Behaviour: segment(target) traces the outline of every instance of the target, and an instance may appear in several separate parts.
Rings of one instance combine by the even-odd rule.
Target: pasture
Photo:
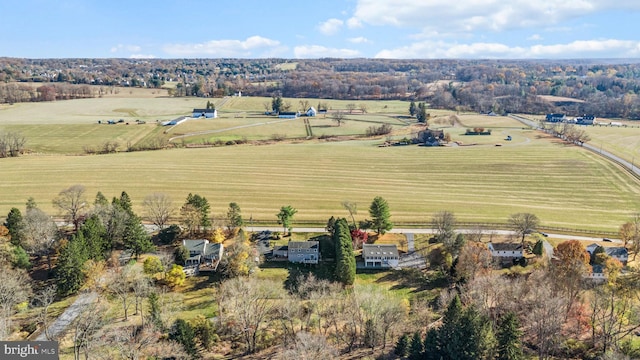
[[[533,212],[548,226],[614,231],[640,208],[639,184],[616,167],[592,153],[545,138],[533,131],[522,133],[529,141],[526,146],[515,145],[496,147],[491,145],[431,148],[412,146],[378,148],[379,141],[311,142],[296,144],[248,145],[198,149],[180,149],[161,151],[124,153],[96,156],[32,156],[2,159],[3,179],[0,189],[0,214],[6,214],[12,206],[23,208],[27,197],[34,197],[43,210],[55,213],[50,202],[59,191],[73,184],[85,184],[89,198],[101,191],[109,198],[126,190],[132,198],[136,211],[142,213],[141,202],[151,192],[164,192],[172,196],[176,208],[181,205],[189,192],[201,194],[211,202],[213,215],[221,217],[230,202],[238,202],[245,217],[275,223],[278,210],[283,204],[298,208],[294,223],[321,223],[333,215],[348,216],[340,204],[344,200],[356,201],[359,206],[358,221],[368,217],[367,208],[374,196],[382,196],[390,203],[393,222],[428,224],[434,211],[452,210],[461,221],[504,222],[511,213]]]
[[[584,128],[588,133],[592,140],[588,143],[596,147],[600,147],[628,161],[636,163],[640,158],[640,128],[638,128],[639,123],[629,123],[632,127],[589,126]]]
[[[307,136],[302,119],[286,120],[264,115],[263,105],[271,98],[234,97],[213,100],[219,108],[220,119],[190,120],[172,128],[157,126],[154,119],[166,120],[190,114],[191,109],[204,107],[207,99],[185,98],[139,97],[132,93],[112,97],[44,103],[18,104],[4,107],[0,112],[0,130],[21,131],[27,138],[32,155],[1,160],[4,179],[0,185],[0,217],[12,207],[23,208],[28,197],[34,197],[43,210],[55,214],[51,201],[59,191],[74,184],[85,184],[90,200],[99,190],[109,198],[127,190],[132,198],[137,212],[142,213],[142,198],[153,192],[165,192],[171,196],[176,207],[182,204],[188,193],[197,193],[209,199],[214,217],[221,217],[230,202],[238,202],[246,219],[275,223],[277,210],[284,205],[291,205],[299,210],[294,222],[320,224],[330,217],[348,215],[339,203],[346,199],[359,204],[358,221],[367,218],[367,209],[374,196],[382,196],[390,203],[393,221],[405,224],[428,224],[434,211],[451,210],[462,221],[504,223],[511,213],[534,212],[544,225],[581,229],[614,231],[640,208],[640,184],[616,166],[581,148],[565,144],[542,133],[522,128],[522,124],[506,117],[461,113],[453,124],[449,120],[452,112],[431,110],[431,127],[443,129],[464,146],[429,148],[414,146],[378,147],[384,138],[368,139],[359,137],[368,127],[389,124],[395,129],[391,138],[409,137],[422,128],[406,117],[408,103],[400,101],[366,101],[367,113],[346,114],[345,122],[339,127],[329,115],[309,118],[314,137],[339,136],[359,140],[345,141],[300,140]],[[82,153],[86,146],[98,147],[106,141],[118,141],[121,150],[159,136],[171,137],[196,133],[174,143],[205,143],[238,139],[267,140],[277,135],[296,140],[263,145],[251,144],[210,148],[182,149],[89,156],[68,156]],[[592,128],[613,145],[624,130],[630,134],[619,141],[621,149],[639,146],[628,128]],[[492,135],[466,136],[465,129],[475,127],[492,128]],[[131,124],[97,125],[97,120],[122,117]],[[345,109],[350,101],[320,100],[333,109]],[[135,119],[146,120],[146,124],[136,126]],[[284,99],[295,106],[299,99]],[[318,100],[308,99],[315,107]]]

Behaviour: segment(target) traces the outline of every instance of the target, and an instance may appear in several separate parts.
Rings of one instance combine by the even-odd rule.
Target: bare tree
[[[299,101],[301,112],[305,112],[310,108],[310,104],[309,100],[303,99]]]
[[[116,350],[120,358],[128,360],[136,360],[144,358],[158,346],[160,342],[161,333],[153,329],[149,326],[142,327],[134,326],[130,326],[123,328],[115,328],[105,335],[107,345]]]
[[[41,307],[39,314],[39,319],[42,324],[43,329],[45,336],[47,340],[53,340],[49,332],[49,309],[55,300],[56,294],[57,289],[55,285],[51,285],[44,288],[37,293],[34,298],[33,302],[35,306]]]
[[[47,257],[48,270],[50,273],[52,269],[51,258],[52,254],[58,239],[58,229],[55,223],[51,217],[38,208],[31,208],[26,213],[23,221],[24,225],[23,229],[25,248],[34,254]]]
[[[95,301],[82,308],[80,313],[75,319],[72,324],[73,336],[73,340],[74,360],[80,360],[82,353],[85,359],[89,359],[89,355],[93,353],[95,348],[100,345],[100,331],[107,323],[105,318],[106,306],[98,301]]]
[[[345,119],[345,115],[343,111],[339,110],[336,110],[332,115],[332,120],[336,122],[339,128]]]
[[[353,225],[356,226],[355,217],[354,217],[357,213],[357,204],[356,202],[352,202],[348,200],[344,200],[341,204],[349,213],[350,216],[352,220]]]
[[[0,269],[0,340],[7,340],[12,331],[12,323],[11,318],[14,313],[16,305],[27,300],[31,292],[30,278],[25,270],[12,269],[4,263]]]
[[[471,228],[469,232],[467,232],[466,237],[469,240],[473,242],[481,242],[484,235],[485,230],[484,226],[480,225],[476,225]]]
[[[88,204],[85,197],[86,190],[84,186],[77,184],[61,191],[58,196],[53,201],[53,205],[66,213],[67,216],[73,224],[76,232],[78,230],[79,220],[83,210],[87,208]]]
[[[453,243],[455,239],[455,229],[457,221],[454,214],[449,211],[442,211],[434,213],[432,220],[432,225],[436,233],[436,239],[444,245],[448,250],[453,248]]]
[[[347,105],[346,103],[346,107],[349,112],[350,115],[356,108],[357,107],[356,104],[352,103],[348,103]]]
[[[524,251],[524,240],[526,235],[536,231],[539,226],[540,221],[536,215],[529,213],[518,213],[510,215],[508,220],[508,224],[512,231],[514,231],[517,235],[521,236],[521,241]]]
[[[156,192],[146,196],[142,203],[145,208],[147,217],[160,229],[163,229],[176,209],[173,207],[171,198],[167,194]]]
[[[359,106],[360,111],[364,114],[366,114],[368,110],[367,104],[365,103],[360,103]]]
[[[328,343],[327,339],[323,335],[319,335],[306,332],[298,332],[295,337],[296,339],[290,347],[282,352],[277,358],[281,360],[297,359],[312,360],[321,360],[337,358],[338,354],[338,351]]]
[[[277,305],[274,299],[282,296],[277,291],[282,287],[272,281],[259,280],[251,277],[247,278],[235,278],[228,280],[221,284],[220,289],[220,304],[221,316],[227,321],[234,324],[234,329],[236,333],[242,337],[246,345],[247,352],[252,353],[258,349],[259,343],[259,339],[267,328],[270,321],[275,313],[275,309]]]
[[[0,158],[9,157],[16,157],[24,152],[24,147],[26,143],[26,139],[21,133],[15,132],[6,132],[4,133],[0,132]]]
[[[130,306],[130,301],[133,279],[133,271],[131,266],[126,266],[124,267],[119,267],[111,268],[108,274],[106,285],[106,290],[120,301],[122,305],[124,314],[124,320],[128,321],[128,310]]]

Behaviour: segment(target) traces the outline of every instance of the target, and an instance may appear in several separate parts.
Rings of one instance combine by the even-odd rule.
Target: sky
[[[590,58],[640,58],[640,0],[309,0],[94,0],[0,0],[0,57],[42,58],[327,58],[464,59],[567,59]]]

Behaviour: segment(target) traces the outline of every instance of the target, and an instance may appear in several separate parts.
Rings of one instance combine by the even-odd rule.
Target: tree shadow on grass
[[[392,290],[400,290],[410,288],[412,293],[417,293],[430,290],[447,287],[449,284],[448,278],[438,273],[427,274],[418,269],[404,269],[390,272],[377,280],[377,282],[392,282],[397,283],[390,288]]]

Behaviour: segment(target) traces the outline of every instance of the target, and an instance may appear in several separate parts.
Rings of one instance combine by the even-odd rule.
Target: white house
[[[194,118],[198,118],[202,117],[209,118],[217,118],[217,110],[215,109],[193,109],[192,116]]]
[[[223,244],[213,244],[204,239],[198,239],[196,240],[183,240],[183,246],[185,246],[189,252],[189,257],[186,261],[185,266],[191,266],[204,265],[216,268],[218,263],[222,256],[223,252]]]
[[[365,267],[374,267],[393,268],[398,267],[399,259],[399,254],[396,245],[390,244],[363,244],[362,249],[362,255],[365,263]]]
[[[287,250],[288,254],[287,253],[289,262],[295,263],[314,264],[318,264],[320,254],[319,253],[319,241],[289,241]]]
[[[312,106],[306,111],[306,116],[310,117],[314,117],[318,114],[317,113],[316,109]]]
[[[521,258],[525,255],[523,255],[522,243],[489,243],[488,247],[493,257],[503,259]]]

